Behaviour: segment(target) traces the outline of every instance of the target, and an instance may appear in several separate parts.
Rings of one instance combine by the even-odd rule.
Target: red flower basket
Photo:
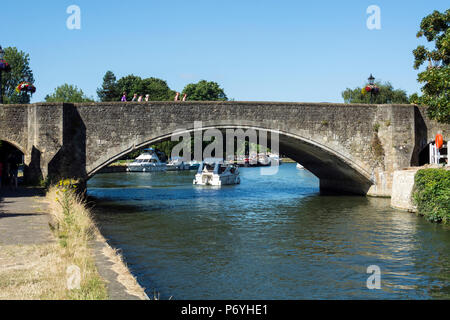
[[[17,93],[26,92],[35,93],[36,89],[34,85],[33,85],[28,82],[22,82],[16,87],[16,91]]]

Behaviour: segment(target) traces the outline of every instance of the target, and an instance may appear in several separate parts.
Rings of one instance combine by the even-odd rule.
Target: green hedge
[[[436,222],[450,223],[450,170],[440,169],[420,169],[415,176],[415,184],[413,194],[414,201],[417,206],[419,213],[427,218],[429,221]]]

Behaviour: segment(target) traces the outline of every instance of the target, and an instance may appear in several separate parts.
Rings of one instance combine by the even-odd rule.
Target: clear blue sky
[[[30,54],[37,90],[32,101],[41,101],[59,85],[66,83],[77,85],[88,95],[96,98],[96,88],[100,86],[105,72],[111,69],[118,78],[132,73],[144,77],[157,77],[166,80],[172,89],[181,91],[186,84],[203,79],[219,82],[229,97],[239,100],[330,102],[342,102],[341,91],[347,87],[361,86],[371,72],[378,79],[391,81],[395,88],[403,88],[410,94],[419,90],[411,52],[420,42],[415,36],[422,18],[436,9],[442,11],[448,8],[448,1],[362,0],[331,1],[201,0],[158,1],[152,0],[118,1],[88,0],[20,1],[3,0],[1,6],[0,43],[3,47],[14,46]],[[373,4],[381,7],[381,30],[370,30],[366,28],[367,7]],[[70,30],[66,28],[67,7],[74,4],[81,8],[81,30]]]

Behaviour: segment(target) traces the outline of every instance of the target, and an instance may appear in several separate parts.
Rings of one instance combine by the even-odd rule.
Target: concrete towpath
[[[54,241],[49,225],[50,220],[48,215],[45,211],[45,204],[43,200],[44,193],[43,189],[37,189],[21,188],[14,190],[10,190],[4,188],[0,190],[0,246],[5,245],[24,245],[48,243]]]

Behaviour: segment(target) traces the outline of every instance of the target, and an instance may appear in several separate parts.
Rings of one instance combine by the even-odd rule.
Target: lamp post
[[[3,104],[3,100],[2,83],[2,71],[0,68],[0,104]],[[1,61],[4,57],[4,52],[0,44],[0,59]]]
[[[369,78],[368,78],[370,90],[370,95],[371,93],[370,99],[370,103],[373,103],[373,95],[376,94],[374,95],[378,94],[379,89],[375,85],[374,79],[375,81],[375,79],[371,73]]]

